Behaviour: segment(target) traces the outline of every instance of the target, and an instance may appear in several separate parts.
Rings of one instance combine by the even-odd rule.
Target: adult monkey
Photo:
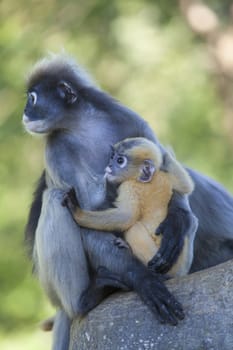
[[[69,265],[69,260],[63,265],[49,257],[40,277],[47,285],[47,293],[54,299],[58,299],[51,289],[48,279],[57,277],[61,294],[66,303],[65,308],[68,314],[72,314],[80,300],[81,294],[89,284],[88,269],[83,247],[87,253],[91,266],[95,270],[101,265],[118,274],[125,284],[136,290],[146,302],[155,308],[160,308],[154,303],[160,293],[162,309],[168,296],[160,283],[141,267],[137,260],[130,256],[128,251],[118,249],[114,244],[115,237],[91,231],[83,236],[83,244],[81,240],[79,230],[60,203],[63,192],[57,188],[75,187],[81,205],[86,209],[95,209],[103,202],[105,191],[100,180],[107,162],[109,146],[127,137],[143,136],[158,143],[153,133],[146,123],[134,113],[116,102],[94,86],[92,82],[81,73],[75,65],[63,59],[54,58],[39,65],[34,71],[29,82],[28,102],[25,110],[24,121],[26,130],[37,133],[48,133],[53,130],[48,139],[46,161],[46,178],[44,173],[40,180],[30,212],[26,233],[26,239],[34,249],[35,267],[38,268],[38,256],[45,254],[49,255],[56,246],[56,238],[64,239],[64,247],[68,245],[71,250],[74,264]],[[197,184],[197,190],[193,193],[194,208],[201,221],[201,225],[196,245],[198,254],[192,269],[213,265],[232,256],[232,251],[225,248],[226,241],[232,240],[232,214],[233,202],[231,197],[216,184],[195,173],[190,172]],[[187,201],[181,196],[174,194],[169,209],[169,214],[162,227],[163,239],[160,251],[154,264],[161,271],[167,271],[182,248],[185,234],[192,234],[197,224],[189,209]],[[68,337],[59,338],[65,331],[69,332],[69,321],[64,313],[60,313],[57,324],[57,342],[54,349],[65,348]],[[51,240],[51,247],[41,241],[34,243],[36,227],[38,238],[40,232],[49,233]],[[203,246],[212,234],[215,238],[215,244],[205,248],[203,256],[199,242]],[[212,201],[215,226],[213,226],[208,215],[210,211],[210,203]],[[50,265],[55,264],[62,277],[60,282]],[[179,209],[181,220],[173,221],[174,210],[176,215]],[[216,244],[221,253],[217,261],[215,253]],[[161,317],[171,317],[169,307]],[[197,207],[209,196],[208,203],[203,203],[203,209]],[[68,274],[78,277],[69,281]],[[224,235],[219,238],[220,228]],[[69,235],[65,234],[66,229],[70,231]],[[73,238],[68,242],[68,236]],[[60,300],[55,300],[59,306]],[[101,292],[98,297],[101,301]],[[158,291],[153,291],[154,286]]]
[[[64,192],[70,187],[74,187],[81,205],[86,209],[94,209],[102,205],[105,200],[105,182],[103,178],[104,170],[108,161],[110,149],[110,144],[115,143],[123,138],[133,136],[144,136],[156,142],[155,137],[145,121],[131,111],[127,109],[96,88],[87,76],[70,60],[62,56],[41,62],[35,67],[28,81],[28,100],[25,108],[23,120],[25,127],[29,132],[47,134],[46,157],[46,171],[41,178],[32,207],[26,232],[26,238],[31,242],[35,264],[40,279],[51,300],[57,305],[64,309],[71,319],[78,312],[85,312],[102,299],[102,292],[97,289],[88,303],[87,298],[83,304],[82,293],[89,285],[88,268],[83,249],[84,248],[92,269],[99,277],[99,267],[105,267],[105,274],[101,273],[102,278],[110,278],[110,283],[123,285],[136,290],[143,300],[167,322],[176,323],[182,312],[180,306],[170,294],[160,280],[143,266],[128,250],[120,249],[114,244],[116,236],[90,232],[86,233],[81,239],[78,228],[67,211],[61,205],[61,200]],[[182,245],[182,235],[188,233],[192,235],[196,226],[196,220],[182,198],[177,194],[175,201],[180,206],[175,209],[175,216],[180,209],[182,226],[175,223],[178,251]],[[68,240],[65,233],[68,229],[70,234]],[[106,275],[106,267],[110,274]],[[63,260],[67,255],[67,261]],[[105,205],[109,206],[108,200]]]
[[[115,243],[115,235],[89,231],[83,235],[67,210],[60,205],[64,193],[70,186],[74,187],[81,205],[86,209],[94,209],[102,205],[105,199],[105,187],[103,179],[104,169],[108,162],[110,145],[126,137],[144,136],[156,142],[155,137],[145,121],[94,87],[90,80],[71,61],[59,56],[41,62],[35,67],[28,81],[28,100],[25,108],[23,120],[25,127],[29,132],[47,134],[46,157],[46,173],[42,175],[31,210],[26,236],[33,246],[33,255],[36,271],[47,294],[55,306],[66,312],[60,312],[55,325],[55,338],[54,349],[67,349],[69,341],[69,320],[79,314],[84,314],[102,300],[108,291],[106,285],[134,289],[142,299],[161,320],[174,324],[183,317],[182,307],[169,292],[159,277],[150,271],[126,249],[121,249]],[[181,224],[175,222],[176,238],[178,245],[177,251],[182,247],[183,235],[188,234],[193,235],[196,228],[196,220],[178,193],[174,200],[178,204],[171,211],[171,216],[180,212]]]

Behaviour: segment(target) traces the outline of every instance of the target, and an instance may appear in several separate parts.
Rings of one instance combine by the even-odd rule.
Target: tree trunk
[[[173,326],[160,324],[149,310],[133,292],[127,293],[117,293],[109,297],[80,321],[75,319],[72,326],[70,350],[137,350],[144,349],[169,350],[173,349],[182,350],[233,350],[233,260],[218,266],[177,279],[170,280],[166,283],[169,289],[183,305],[186,316],[184,320],[179,322],[178,326]]]

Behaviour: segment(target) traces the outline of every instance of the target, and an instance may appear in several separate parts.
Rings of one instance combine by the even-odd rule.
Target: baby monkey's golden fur
[[[107,176],[108,180],[116,182],[120,185],[118,189],[118,195],[114,204],[116,207],[101,211],[85,211],[78,207],[72,209],[73,215],[78,224],[84,227],[107,231],[115,231],[124,232],[124,237],[132,249],[134,254],[145,264],[154,256],[160,247],[161,235],[155,235],[156,229],[162,221],[166,218],[168,210],[168,205],[174,190],[182,194],[188,194],[192,192],[193,188],[193,182],[185,170],[168,152],[163,157],[161,151],[154,143],[143,138],[136,138],[132,139],[127,139],[115,145],[114,149],[129,160],[126,169],[120,169],[114,178],[111,174]],[[169,272],[170,276],[187,274],[189,267],[187,267],[189,258],[188,243],[188,239],[186,236],[183,250],[177,261]],[[149,160],[154,166],[154,172],[149,182],[143,182],[140,180],[144,163]]]

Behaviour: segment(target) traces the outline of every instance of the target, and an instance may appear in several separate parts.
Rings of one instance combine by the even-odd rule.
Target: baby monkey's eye
[[[124,156],[118,156],[116,162],[117,160],[117,164],[122,168],[126,166],[127,162],[127,158]]]

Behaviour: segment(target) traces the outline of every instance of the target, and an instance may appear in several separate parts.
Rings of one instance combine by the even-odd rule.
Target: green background
[[[23,243],[24,228],[35,183],[43,167],[43,139],[33,137],[25,132],[20,124],[26,97],[25,84],[27,73],[35,62],[49,52],[60,52],[64,50],[73,56],[88,69],[102,88],[147,119],[163,143],[172,146],[180,161],[222,182],[229,190],[233,189],[232,173],[233,167],[233,150],[232,141],[224,122],[225,112],[223,102],[218,90],[216,79],[211,70],[211,65],[205,44],[191,32],[180,12],[176,1],[122,0],[72,1],[2,0],[0,4],[0,302],[0,350],[13,349],[45,349],[50,347],[50,334],[44,334],[38,330],[38,324],[43,318],[54,314],[35,279],[31,275],[31,266],[27,258]],[[228,1],[222,1],[220,5],[218,0],[209,2],[218,13],[224,26],[228,24]]]

